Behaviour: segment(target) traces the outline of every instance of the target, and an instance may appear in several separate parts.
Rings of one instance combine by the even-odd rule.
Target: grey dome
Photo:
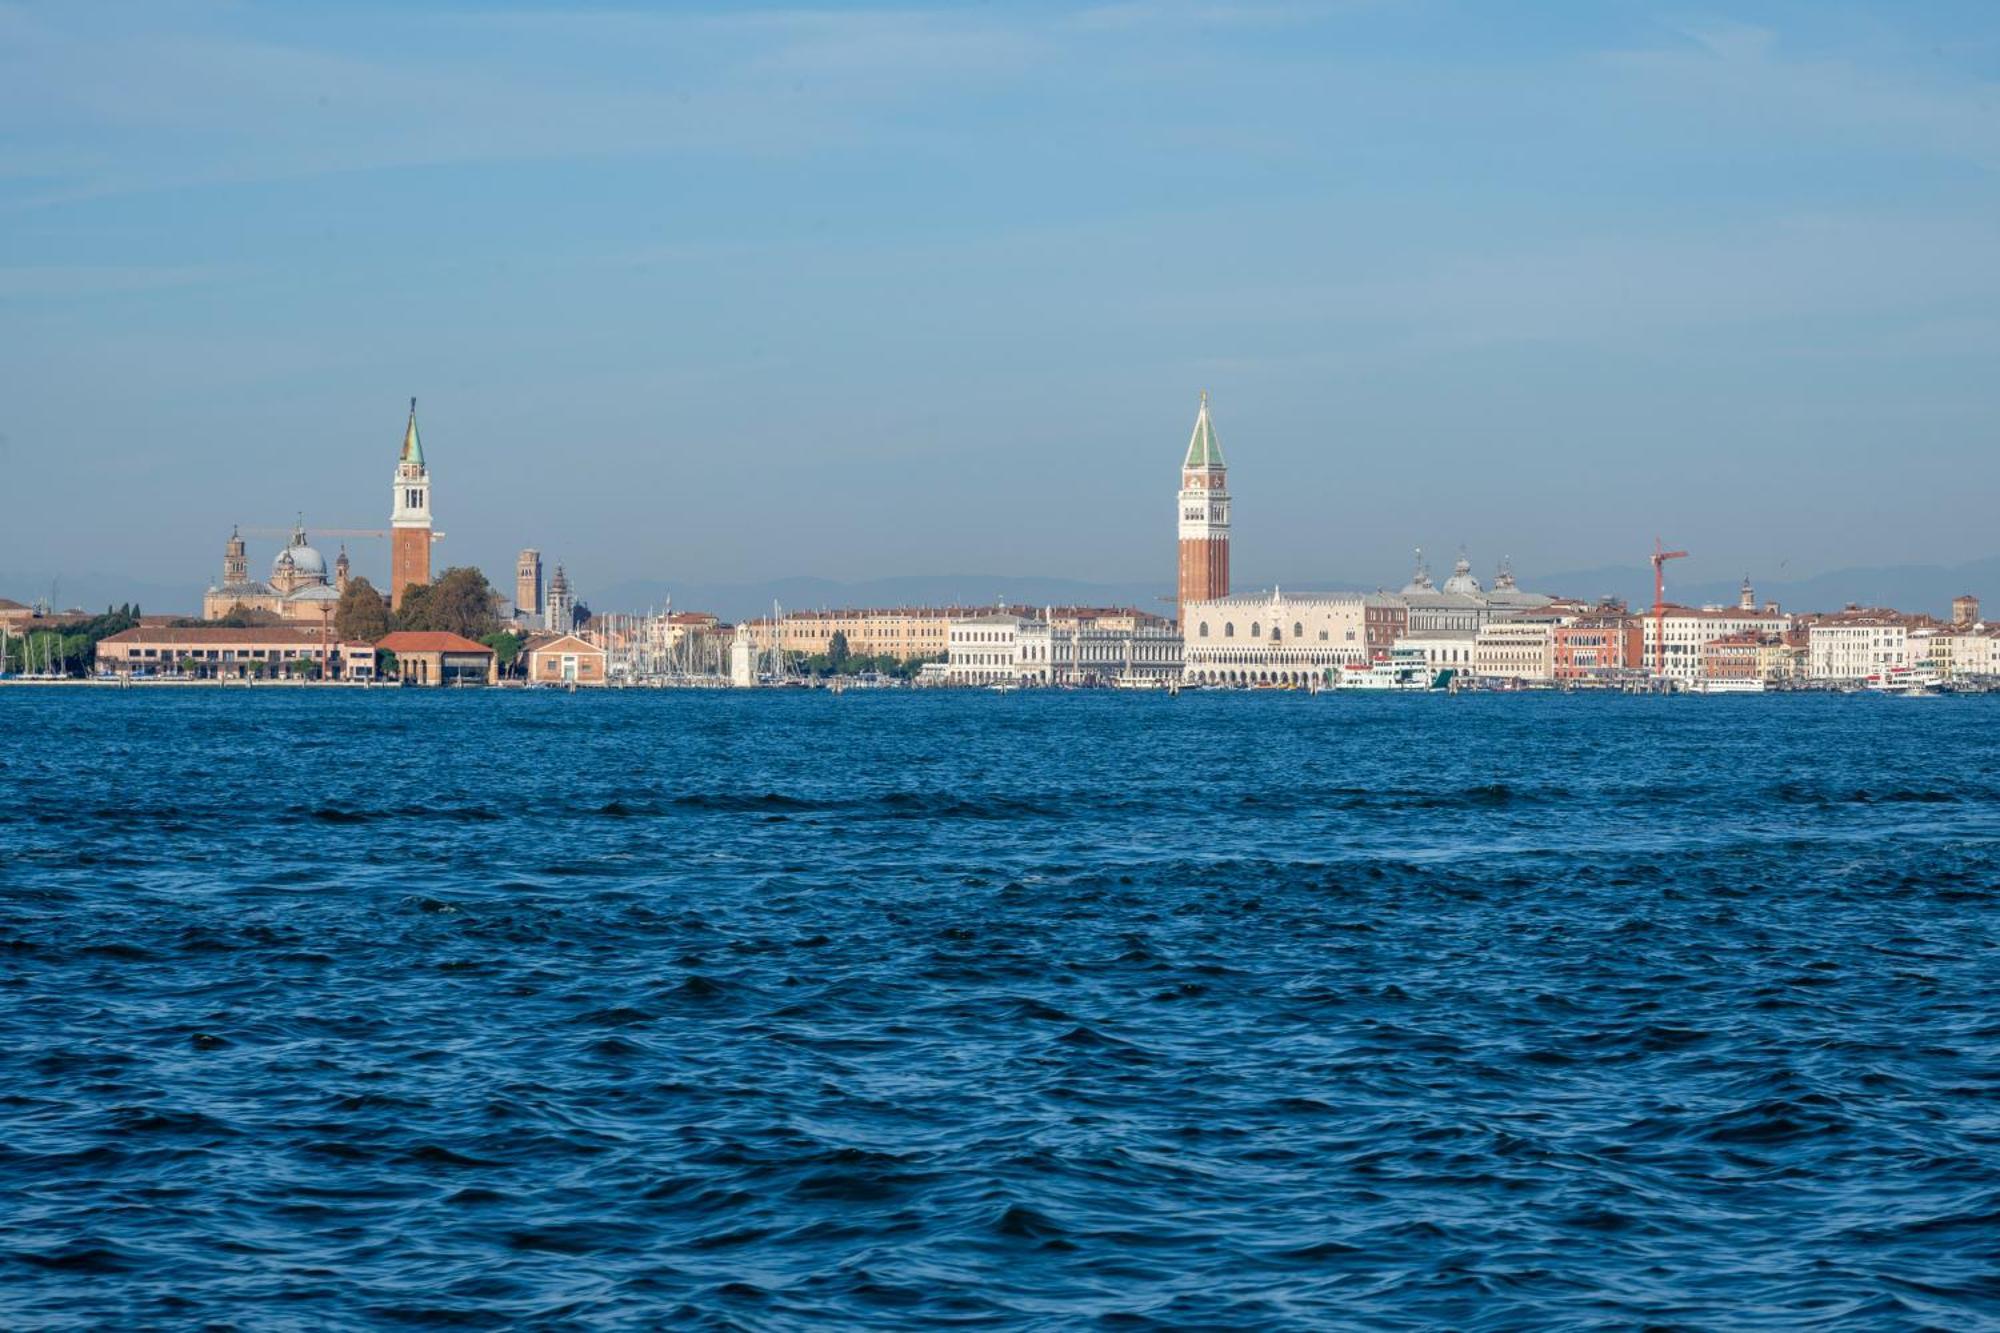
[[[286,547],[273,562],[274,578],[289,563],[291,569],[300,574],[311,576],[324,576],[327,568],[323,556],[314,548],[303,543]]]

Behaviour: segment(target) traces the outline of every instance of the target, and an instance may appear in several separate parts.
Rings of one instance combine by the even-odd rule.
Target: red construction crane
[[[1655,576],[1655,600],[1653,609],[1655,620],[1655,666],[1659,675],[1664,676],[1666,663],[1664,633],[1664,564],[1669,560],[1688,557],[1690,553],[1684,550],[1667,551],[1656,535],[1655,549],[1650,558]]]

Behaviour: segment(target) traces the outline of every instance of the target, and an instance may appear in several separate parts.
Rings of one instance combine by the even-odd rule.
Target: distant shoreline
[[[587,685],[571,688],[561,684],[530,682],[435,686],[389,681],[341,681],[177,679],[129,680],[125,678],[17,679],[0,679],[0,688],[139,689],[196,689],[232,691],[305,690],[472,691],[558,693],[666,693],[673,692],[779,694],[848,692],[823,685],[780,687],[734,687],[726,685]],[[1188,694],[1337,696],[1416,695],[1436,696],[1479,695],[1663,697],[1671,696],[1738,697],[1865,695],[1883,697],[1932,697],[2000,694],[2000,689],[1982,687],[1913,692],[1855,687],[1806,686],[1758,691],[1634,690],[1595,686],[1537,686],[1425,690],[1309,689],[1272,687],[1205,687],[1183,690]],[[1167,690],[1130,691],[1103,687],[1037,686],[1003,692],[1009,694],[1170,694]],[[973,695],[994,693],[983,686],[896,687],[894,693]],[[853,692],[870,694],[884,691],[870,687]]]

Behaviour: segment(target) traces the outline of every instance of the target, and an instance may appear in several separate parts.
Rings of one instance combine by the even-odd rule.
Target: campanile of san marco
[[[1182,470],[1182,485],[1179,495],[1179,563],[1177,621],[1187,603],[1228,596],[1230,586],[1229,561],[1230,498],[1226,486],[1226,467],[1210,418],[1208,395],[1204,390]]]

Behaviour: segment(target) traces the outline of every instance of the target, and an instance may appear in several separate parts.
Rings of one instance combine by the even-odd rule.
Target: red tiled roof
[[[1742,619],[1774,622],[1782,622],[1788,618],[1782,613],[1770,612],[1760,609],[1748,610],[1736,607],[1698,608],[1668,603],[1663,607],[1666,618],[1690,618],[1720,620],[1731,620]],[[1653,607],[1633,614],[1642,619],[1651,619],[1657,613]]]
[[[376,644],[377,648],[399,654],[439,652],[492,654],[493,650],[485,645],[453,633],[402,631],[388,634]]]
[[[557,645],[567,642],[577,645],[583,652],[603,654],[606,650],[575,634],[544,633],[528,640],[522,647],[522,651],[528,653],[540,653],[553,648]]]
[[[323,640],[320,632],[285,626],[263,627],[142,627],[124,630],[105,637],[99,642],[114,644],[133,643],[196,645],[269,644],[318,644]]]

